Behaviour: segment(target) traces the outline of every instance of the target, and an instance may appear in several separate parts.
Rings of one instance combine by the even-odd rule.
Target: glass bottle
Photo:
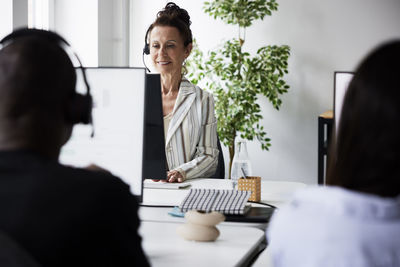
[[[248,154],[247,149],[247,145],[246,141],[242,140],[238,140],[236,143],[235,148],[235,152],[232,163],[231,176],[232,182],[233,180],[233,185],[236,186],[237,182],[238,179],[242,177],[251,176],[252,174],[251,163]]]

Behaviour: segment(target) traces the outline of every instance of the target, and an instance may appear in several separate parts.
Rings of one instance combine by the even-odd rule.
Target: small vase
[[[234,184],[235,187],[238,179],[242,177],[245,178],[252,175],[252,171],[251,164],[248,154],[247,149],[247,145],[246,141],[242,140],[240,140],[236,142],[235,148],[235,152],[232,163],[231,178]]]

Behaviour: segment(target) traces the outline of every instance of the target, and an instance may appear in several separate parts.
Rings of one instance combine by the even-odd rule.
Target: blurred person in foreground
[[[400,141],[398,127],[400,123],[400,41],[392,41],[378,47],[362,61],[349,85],[342,108],[337,135],[337,141],[331,148],[327,179],[327,186],[313,187],[298,192],[289,205],[276,212],[272,219],[267,235],[269,250],[275,267],[292,266],[314,267],[319,266],[363,267],[376,266],[394,267],[400,265]]]
[[[74,124],[81,122],[81,117],[87,117],[85,109],[80,107],[82,96],[75,92],[76,74],[73,65],[64,48],[67,43],[63,38],[55,33],[33,29],[20,29],[7,36],[1,41],[0,60],[0,229],[41,266],[149,266],[141,246],[141,238],[138,234],[139,222],[137,214],[138,205],[127,184],[109,173],[69,167],[61,165],[58,161],[61,147],[69,140]],[[2,259],[7,256],[0,253]]]

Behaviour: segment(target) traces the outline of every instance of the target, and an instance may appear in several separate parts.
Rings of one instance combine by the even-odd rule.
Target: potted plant
[[[267,97],[273,106],[278,110],[282,102],[280,96],[288,91],[289,86],[283,79],[284,74],[288,73],[288,60],[290,53],[290,47],[286,45],[279,46],[275,45],[269,45],[260,47],[254,56],[242,49],[245,42],[246,28],[250,27],[255,20],[261,19],[277,10],[278,5],[275,0],[216,0],[211,2],[204,2],[203,10],[215,19],[220,19],[226,23],[238,26],[239,33],[237,37],[224,42],[217,50],[209,51],[206,56],[195,43],[191,58],[187,63],[187,67],[190,71],[188,77],[194,84],[201,82],[202,87],[213,93],[215,100],[215,110],[218,121],[217,131],[221,142],[229,148],[229,179],[231,175],[231,170],[235,149],[235,139],[238,135],[245,140],[257,139],[261,143],[262,150],[268,150],[271,145],[271,141],[260,122],[262,118],[261,109],[257,101],[260,95]]]

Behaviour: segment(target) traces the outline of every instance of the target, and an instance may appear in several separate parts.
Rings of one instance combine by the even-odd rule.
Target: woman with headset
[[[211,94],[190,83],[184,76],[184,62],[191,52],[192,48],[192,34],[190,28],[191,21],[188,12],[170,1],[162,11],[158,12],[156,20],[150,26],[146,34],[146,43],[143,54],[149,54],[154,67],[161,76],[162,97],[166,148],[166,156],[168,167],[167,182],[182,182],[187,179],[199,177],[209,177],[214,174],[218,161],[217,135],[216,131],[217,123],[214,113],[214,101]]]

